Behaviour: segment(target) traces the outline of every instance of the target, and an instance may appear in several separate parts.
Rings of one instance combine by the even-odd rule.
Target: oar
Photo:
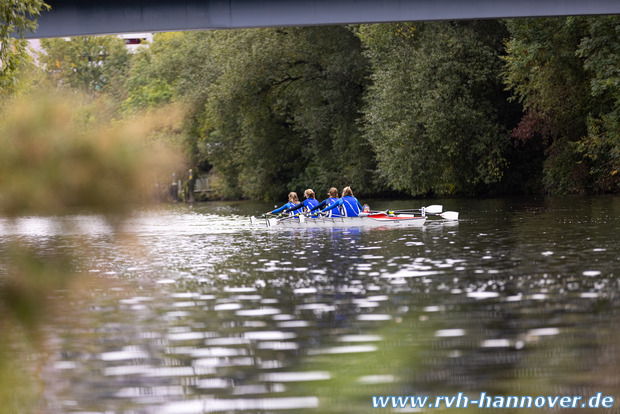
[[[265,217],[266,219],[266,223],[267,227],[275,226],[278,222],[278,215],[270,213],[266,213]],[[268,215],[276,216],[273,218],[267,218]]]
[[[424,212],[430,214],[439,214],[443,212],[443,206],[441,205],[432,205],[425,207]]]
[[[393,210],[387,210],[388,213],[401,213],[420,212],[424,212],[428,214],[438,214],[442,213],[443,209],[443,205],[429,205],[429,206],[421,208],[415,209]],[[373,213],[384,213],[387,211],[373,211]]]
[[[447,220],[458,220],[459,214],[458,212],[450,211],[443,212],[443,205],[429,205],[429,206],[418,209],[392,210],[384,211],[373,211],[373,213],[382,213],[395,214],[416,212],[420,212],[424,215],[437,215]]]
[[[440,214],[438,215],[441,217],[447,220],[458,220],[459,216],[459,213],[454,211],[447,211]]]
[[[275,215],[270,212],[269,212],[260,216],[260,218],[264,218],[266,221],[266,226],[269,227],[270,225],[270,220],[273,220],[273,224],[274,223],[278,221],[275,219],[269,219],[268,216],[273,215]],[[253,226],[254,225],[258,224],[258,220],[256,217],[252,216],[250,218],[250,222]]]
[[[305,221],[305,216],[302,214],[298,214],[291,216],[281,217],[279,220],[280,222],[286,220],[290,220],[294,218],[299,218],[301,224]],[[267,226],[269,227],[277,225],[278,221],[278,218],[273,218],[271,219],[267,219]]]
[[[392,211],[395,213],[399,213],[414,212],[421,211],[423,215],[437,215],[447,220],[458,220],[459,213],[454,211],[449,211],[443,212],[443,205],[431,205],[421,209],[399,210]]]

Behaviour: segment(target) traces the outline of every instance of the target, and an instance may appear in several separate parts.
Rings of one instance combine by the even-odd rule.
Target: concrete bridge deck
[[[484,19],[522,17],[610,14],[620,14],[620,0],[124,0],[46,0],[52,9],[39,17],[39,29],[26,37],[33,38],[75,36],[86,35],[245,28],[252,27],[268,27],[410,21],[466,19]]]

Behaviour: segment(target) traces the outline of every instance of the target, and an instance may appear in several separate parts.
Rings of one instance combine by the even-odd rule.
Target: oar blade
[[[443,206],[441,205],[431,205],[426,207],[425,208],[425,212],[428,214],[438,214],[442,213],[443,209]]]
[[[274,218],[272,219],[267,219],[267,227],[271,227],[277,225],[278,221],[278,220]]]
[[[440,214],[441,217],[447,220],[458,220],[459,218],[459,213],[454,211],[447,211],[445,212]]]

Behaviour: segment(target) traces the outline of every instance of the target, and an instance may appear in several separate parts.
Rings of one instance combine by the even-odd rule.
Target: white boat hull
[[[411,214],[394,214],[389,215],[381,213],[357,217],[287,217],[275,219],[269,219],[264,221],[256,220],[255,224],[264,224],[268,227],[289,228],[335,228],[358,227],[422,227],[426,221],[426,217],[410,215]]]

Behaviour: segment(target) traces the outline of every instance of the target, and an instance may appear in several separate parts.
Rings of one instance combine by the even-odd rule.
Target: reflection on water
[[[0,245],[14,239],[38,245],[77,244],[88,253],[84,274],[106,282],[79,296],[67,296],[68,310],[47,327],[50,357],[41,374],[45,381],[42,404],[47,412],[89,412],[168,413],[309,411],[314,412],[370,412],[372,395],[441,395],[484,392],[500,395],[592,395],[599,391],[614,397],[620,380],[617,339],[620,213],[619,197],[524,200],[447,200],[445,206],[462,214],[459,223],[431,222],[421,229],[262,229],[249,227],[249,216],[267,208],[257,204],[177,206],[139,213],[116,229],[90,215],[48,219],[30,218],[0,222]]]

